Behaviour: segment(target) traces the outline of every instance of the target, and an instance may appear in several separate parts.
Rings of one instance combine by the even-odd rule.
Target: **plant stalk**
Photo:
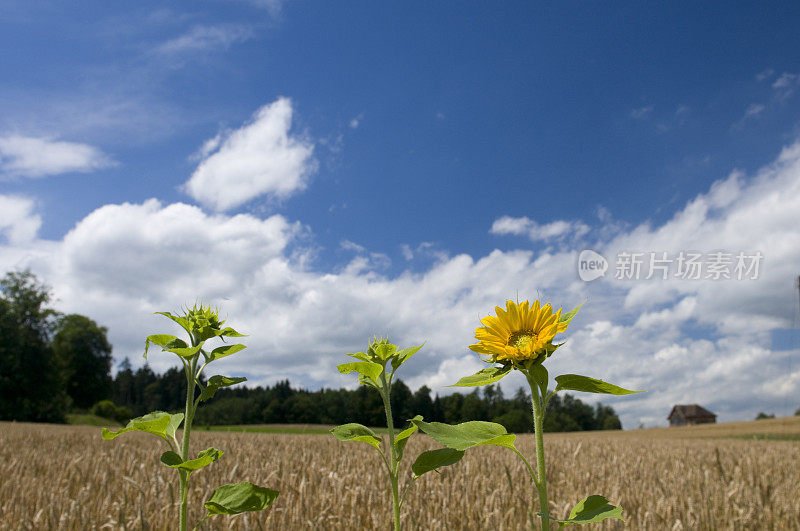
[[[398,479],[398,457],[397,455],[390,398],[390,387],[386,380],[385,371],[381,375],[383,387],[381,393],[383,400],[386,414],[391,454],[391,464],[390,479],[392,488],[394,523],[394,531],[401,531],[400,518],[400,503]]]
[[[531,396],[532,410],[534,422],[537,465],[537,480],[535,482],[539,497],[540,509],[542,513],[549,515],[549,506],[547,492],[543,437],[544,397],[540,397],[538,385],[530,376],[526,374],[531,391]],[[548,531],[550,528],[550,520],[542,515],[541,520],[541,527],[542,531]]]
[[[195,383],[194,374],[198,358],[194,357],[186,371],[187,383],[187,390],[185,411],[181,450],[181,458],[184,462],[188,459],[189,451],[189,444],[193,412],[194,387]],[[189,473],[180,469],[180,505],[179,527],[180,531],[186,531],[187,527],[188,491],[188,485]]]

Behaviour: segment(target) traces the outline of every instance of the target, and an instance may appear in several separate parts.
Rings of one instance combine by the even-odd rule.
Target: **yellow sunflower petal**
[[[491,328],[485,327],[480,327],[475,330],[474,337],[480,341],[494,341],[504,343],[507,336],[499,334]]]
[[[494,330],[500,335],[506,336],[510,335],[510,331],[506,325],[495,316],[488,316],[481,319],[481,323],[485,325],[485,326]]]

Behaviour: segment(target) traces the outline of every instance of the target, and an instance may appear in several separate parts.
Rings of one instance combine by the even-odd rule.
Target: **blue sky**
[[[629,354],[617,353],[618,371],[594,357],[595,375],[655,389],[649,398],[614,402],[627,426],[662,423],[671,402],[708,402],[725,419],[750,418],[759,407],[787,415],[800,405],[800,373],[792,363],[792,340],[773,347],[768,338],[797,324],[791,284],[797,273],[797,143],[800,131],[800,51],[795,42],[800,13],[793,4],[738,6],[671,2],[667,5],[562,3],[551,5],[424,2],[398,4],[258,1],[136,4],[0,2],[0,188],[0,263],[5,270],[29,266],[53,286],[63,311],[81,311],[109,327],[116,357],[138,358],[139,338],[159,325],[149,314],[201,296],[224,303],[232,318],[250,323],[259,361],[243,365],[252,381],[267,383],[283,376],[308,387],[347,385],[334,371],[338,351],[357,349],[370,333],[389,331],[401,342],[429,341],[429,351],[409,368],[410,383],[442,389],[444,375],[478,368],[466,348],[478,319],[508,297],[551,297],[558,306],[591,301],[565,361],[580,362],[580,347],[608,349],[622,336],[638,337]],[[609,278],[583,284],[574,271],[578,253],[589,247],[611,259],[620,249],[677,253],[681,250],[764,252],[763,277],[748,283],[617,282]],[[742,403],[719,392],[732,384],[726,361],[744,345],[757,350],[748,382],[773,382],[782,392]],[[202,288],[173,272],[180,266],[207,278]],[[645,359],[663,363],[658,377],[636,372]],[[706,376],[688,375],[699,358],[708,366]],[[194,243],[185,241],[193,226],[201,234]],[[658,315],[671,323],[652,331]],[[153,360],[154,368],[166,368],[172,360]],[[309,343],[321,358],[306,359]],[[692,384],[712,391],[692,394]]]

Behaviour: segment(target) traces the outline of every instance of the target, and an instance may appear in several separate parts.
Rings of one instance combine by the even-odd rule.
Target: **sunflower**
[[[554,351],[557,346],[552,344],[555,334],[565,331],[569,323],[560,321],[562,309],[554,313],[551,304],[541,306],[537,299],[531,307],[528,300],[518,304],[508,299],[505,312],[500,306],[495,306],[496,316],[487,316],[480,321],[484,325],[475,329],[475,337],[479,342],[468,347],[477,353],[491,356],[491,362],[520,362],[533,361],[534,363],[542,361]]]

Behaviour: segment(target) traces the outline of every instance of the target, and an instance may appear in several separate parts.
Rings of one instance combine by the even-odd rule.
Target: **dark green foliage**
[[[755,419],[755,420],[774,419],[776,415],[772,414],[767,414],[763,412],[759,412]]]
[[[84,409],[111,395],[111,378],[109,374],[112,360],[111,352],[112,348],[106,337],[107,329],[99,326],[92,320],[82,315],[72,314],[61,317],[52,344],[53,354],[61,368],[67,392],[71,398],[75,407]]]
[[[124,424],[133,417],[132,412],[127,408],[123,406],[116,406],[111,400],[101,400],[92,406],[90,412],[94,415],[119,422],[120,424]]]
[[[49,287],[42,285],[30,271],[8,273],[0,282],[0,382],[0,420],[51,422],[63,422],[70,403],[65,387],[62,371],[53,354],[51,338],[56,326],[57,313],[49,307],[50,297]]]
[[[358,423],[367,426],[383,426],[386,420],[380,395],[365,385],[354,390],[338,389],[324,389],[313,391],[292,388],[287,379],[269,387],[222,388],[197,411],[196,421],[199,425],[285,424],[334,424]],[[476,389],[466,395],[456,393],[432,398],[430,388],[423,386],[413,393],[402,380],[395,380],[392,390],[393,420],[397,429],[405,427],[412,412],[422,415],[425,420],[454,424],[474,420],[492,421],[503,424],[510,433],[528,433],[534,431],[529,397],[522,388],[507,400],[498,386],[486,386],[483,391]],[[134,371],[124,361],[114,381],[114,401],[129,408],[135,416],[151,410],[180,411],[181,393],[185,393],[185,383],[180,384],[181,371],[173,368],[162,375],[156,375],[146,366]],[[550,402],[544,425],[545,431],[565,431],[621,429],[620,421],[612,408],[599,404],[594,408],[569,395],[555,396]],[[181,389],[174,393],[170,386]]]

